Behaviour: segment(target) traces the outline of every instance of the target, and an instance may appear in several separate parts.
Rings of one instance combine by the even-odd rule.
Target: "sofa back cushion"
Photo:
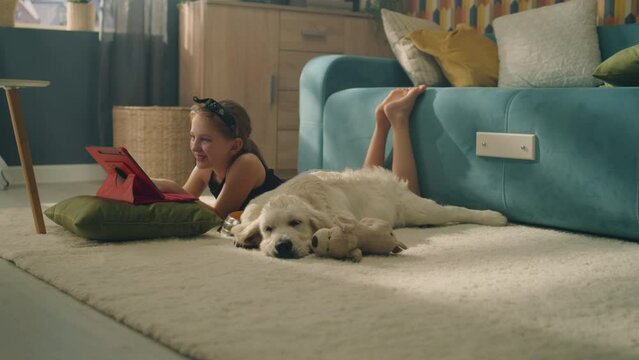
[[[634,45],[639,44],[639,24],[627,24],[623,25],[618,25],[602,26],[598,27],[599,46],[600,48],[602,60],[605,60],[621,50]]]

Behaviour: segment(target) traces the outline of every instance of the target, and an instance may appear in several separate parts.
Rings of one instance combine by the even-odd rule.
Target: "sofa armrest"
[[[351,88],[386,87],[401,87],[412,86],[411,82],[398,62],[392,59],[343,55],[327,55],[314,58],[306,64],[301,74],[300,83],[300,119],[298,165],[298,172],[322,168],[322,141],[324,104],[330,95],[339,91]]]

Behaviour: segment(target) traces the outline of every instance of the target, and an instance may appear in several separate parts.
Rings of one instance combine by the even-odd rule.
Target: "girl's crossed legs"
[[[420,195],[418,178],[409,130],[409,119],[416,100],[427,88],[424,84],[417,87],[394,89],[377,107],[375,113],[375,128],[364,163],[364,167],[377,166],[384,166],[385,147],[389,129],[393,128],[393,149],[392,172],[401,179],[407,181],[408,187],[413,193]]]

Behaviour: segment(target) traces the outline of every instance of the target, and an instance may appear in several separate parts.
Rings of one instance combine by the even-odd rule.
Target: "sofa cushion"
[[[414,85],[425,84],[431,86],[438,86],[447,85],[447,81],[435,59],[430,55],[424,53],[417,49],[410,40],[406,38],[406,34],[417,30],[426,29],[441,30],[438,25],[430,21],[402,14],[384,9],[381,12],[384,29],[389,43],[397,59],[404,69]]]
[[[638,163],[637,140],[639,136],[639,122],[635,121],[639,110],[639,88],[582,88],[578,89],[530,89],[521,91],[510,103],[507,119],[508,132],[536,134],[538,140],[537,161],[504,160],[505,182],[504,197],[510,218],[517,221],[628,238],[639,239],[638,204]]]
[[[639,44],[639,24],[627,24],[623,25],[614,25],[598,26],[597,30],[602,60],[605,60],[622,50],[628,47]]]
[[[605,81],[605,82],[614,86],[639,86],[639,44],[620,51],[606,60],[596,68],[593,74],[595,77]]]
[[[596,86],[602,82],[592,77],[592,72],[601,61],[601,57],[596,28],[596,0],[573,0],[568,2],[526,11],[497,18],[493,23],[497,41],[500,62],[499,87],[571,87]]]
[[[396,59],[379,58],[345,55],[324,55],[313,58],[304,66],[300,79],[300,114],[298,164],[298,172],[321,168],[323,167],[322,160],[323,136],[322,137],[324,105],[327,99],[331,94],[349,88],[394,86],[394,87],[409,87],[412,83]]]
[[[323,120],[322,136],[323,140],[322,154],[323,164],[322,168],[329,170],[342,170],[346,168],[358,169],[362,167],[374,128],[374,114],[375,108],[388,94],[392,88],[355,88],[336,92],[327,99]],[[386,148],[387,164],[390,160],[389,156],[392,146],[392,139],[389,135]],[[356,100],[357,106],[353,105]]]
[[[134,205],[118,201],[92,196],[77,196],[60,202],[46,210],[45,214],[53,221],[79,236],[94,240],[111,241],[133,240],[166,237],[190,237],[202,234],[221,223],[221,219],[205,206],[197,202],[180,203],[174,202],[161,202],[143,205]]]
[[[431,88],[417,101],[411,117],[411,137],[422,195],[442,203],[480,209],[493,209],[504,213],[512,221],[595,233],[639,240],[638,204],[639,158],[636,140],[639,136],[639,123],[635,120],[639,109],[639,87],[631,88],[519,89],[491,88]],[[346,167],[361,167],[374,126],[373,113],[375,105],[393,88],[347,89],[333,94],[327,99],[324,120],[324,168],[339,171]],[[476,156],[476,135],[477,131],[533,134],[537,137],[536,160],[517,160]],[[386,150],[390,154],[390,140]]]
[[[427,30],[419,30],[408,34],[407,36],[419,50],[435,57],[448,81],[455,87],[484,86],[493,87],[497,85],[499,66],[497,47],[494,42],[472,29],[460,27],[451,32]]]
[[[475,133],[479,128],[483,131],[504,131],[504,110],[516,89],[459,88],[430,88],[418,99],[411,117],[411,136],[422,195],[444,204],[451,204],[502,211],[503,165],[493,159],[479,158],[475,156]],[[390,92],[392,88],[345,89],[330,96],[325,107],[324,124],[323,169],[341,170],[347,167],[358,168],[362,166],[374,127],[374,106]],[[387,167],[391,166],[392,135],[388,137],[386,149]]]

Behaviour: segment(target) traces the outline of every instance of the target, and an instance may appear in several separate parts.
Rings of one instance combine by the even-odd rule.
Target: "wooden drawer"
[[[287,50],[312,51],[334,53],[342,53],[344,46],[344,21],[342,17],[334,17],[326,15],[310,14],[295,12],[282,11],[280,14],[280,50]]]
[[[297,169],[298,140],[298,131],[294,130],[278,130],[277,147],[277,169]]]
[[[279,71],[278,82],[280,90],[299,90],[299,83],[301,72],[305,64],[311,59],[317,56],[326,55],[322,53],[292,51],[281,51],[279,59]]]
[[[279,91],[278,114],[278,130],[299,130],[299,91]]]

